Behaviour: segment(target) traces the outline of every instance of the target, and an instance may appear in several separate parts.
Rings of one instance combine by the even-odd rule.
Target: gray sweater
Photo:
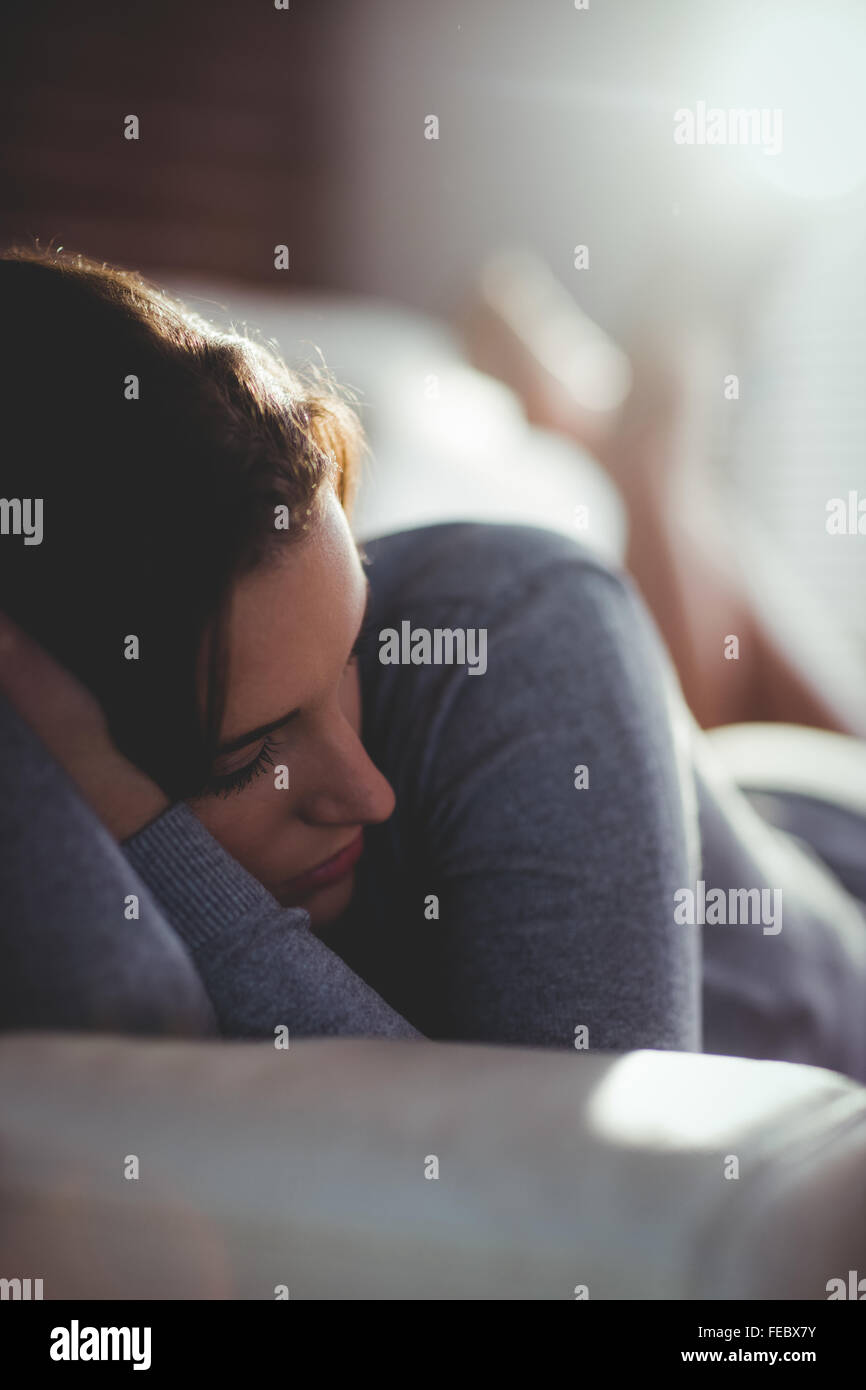
[[[449,1039],[574,1048],[580,1036],[594,1048],[697,1048],[700,1044],[699,941],[672,921],[673,892],[694,877],[694,828],[685,772],[674,751],[656,639],[628,583],[563,536],[533,528],[457,524],[423,528],[367,543],[374,627],[486,628],[487,671],[474,676],[462,665],[382,666],[375,648],[361,659],[365,747],[395,788],[398,809],[386,824],[367,831],[353,905],[344,918],[317,938],[303,909],[286,910],[217,844],[185,804],[174,806],[119,848],[25,725],[8,707],[0,709],[0,887],[2,893],[0,1025],[265,1038],[284,1024],[292,1036],[341,1035]],[[130,916],[129,895],[138,898],[138,917]]]
[[[186,805],[175,805],[122,846],[115,844],[25,724],[0,701],[0,1027],[268,1038],[282,1025],[294,1036],[415,1037],[575,1049],[676,1048],[808,1062],[866,1080],[866,923],[863,906],[792,837],[771,828],[729,783],[668,679],[667,656],[630,584],[564,537],[537,528],[470,524],[430,526],[367,543],[374,629],[486,628],[487,671],[475,677],[461,664],[381,665],[376,645],[362,655],[363,744],[396,791],[396,811],[386,823],[367,830],[352,906],[340,921],[316,936],[303,909],[285,910],[205,830]],[[784,928],[771,936],[755,925],[686,926],[674,920],[674,894],[701,875],[709,888],[784,889]]]

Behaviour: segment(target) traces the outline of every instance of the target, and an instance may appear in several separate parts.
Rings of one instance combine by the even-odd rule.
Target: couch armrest
[[[572,1299],[582,1284],[592,1299],[827,1298],[826,1281],[866,1267],[866,1089],[831,1072],[791,1064],[664,1052],[607,1055],[409,1041],[303,1040],[282,1051],[267,1043],[145,1041],[109,1036],[21,1033],[0,1038],[0,1275],[44,1279],[44,1298],[272,1298],[282,1284],[294,1299]],[[140,1176],[126,1178],[135,1156]]]

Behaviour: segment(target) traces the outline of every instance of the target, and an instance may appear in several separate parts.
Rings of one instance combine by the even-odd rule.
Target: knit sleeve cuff
[[[191,949],[201,947],[230,928],[235,927],[250,914],[260,917],[287,910],[297,917],[298,926],[310,925],[308,913],[302,909],[282,909],[266,888],[224,850],[184,802],[178,802],[121,845],[129,862],[161,904],[172,926]]]

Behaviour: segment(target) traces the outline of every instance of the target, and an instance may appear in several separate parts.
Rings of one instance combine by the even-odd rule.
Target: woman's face
[[[212,789],[189,803],[198,818],[231,855],[266,886],[283,906],[304,906],[315,928],[334,922],[348,907],[354,884],[353,864],[363,826],[387,820],[395,806],[394,790],[369,759],[360,741],[361,707],[357,662],[350,658],[367,606],[367,582],[345,515],[333,490],[327,487],[322,506],[305,540],[287,548],[285,555],[242,578],[234,590],[228,624],[227,696]],[[308,875],[324,865],[314,881]]]

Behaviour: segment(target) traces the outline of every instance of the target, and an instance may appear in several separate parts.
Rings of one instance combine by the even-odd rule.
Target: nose
[[[302,818],[312,824],[354,825],[376,824],[387,820],[394,811],[396,800],[392,786],[370,758],[356,732],[345,722],[340,733],[326,750],[320,750],[314,782],[300,809]]]

